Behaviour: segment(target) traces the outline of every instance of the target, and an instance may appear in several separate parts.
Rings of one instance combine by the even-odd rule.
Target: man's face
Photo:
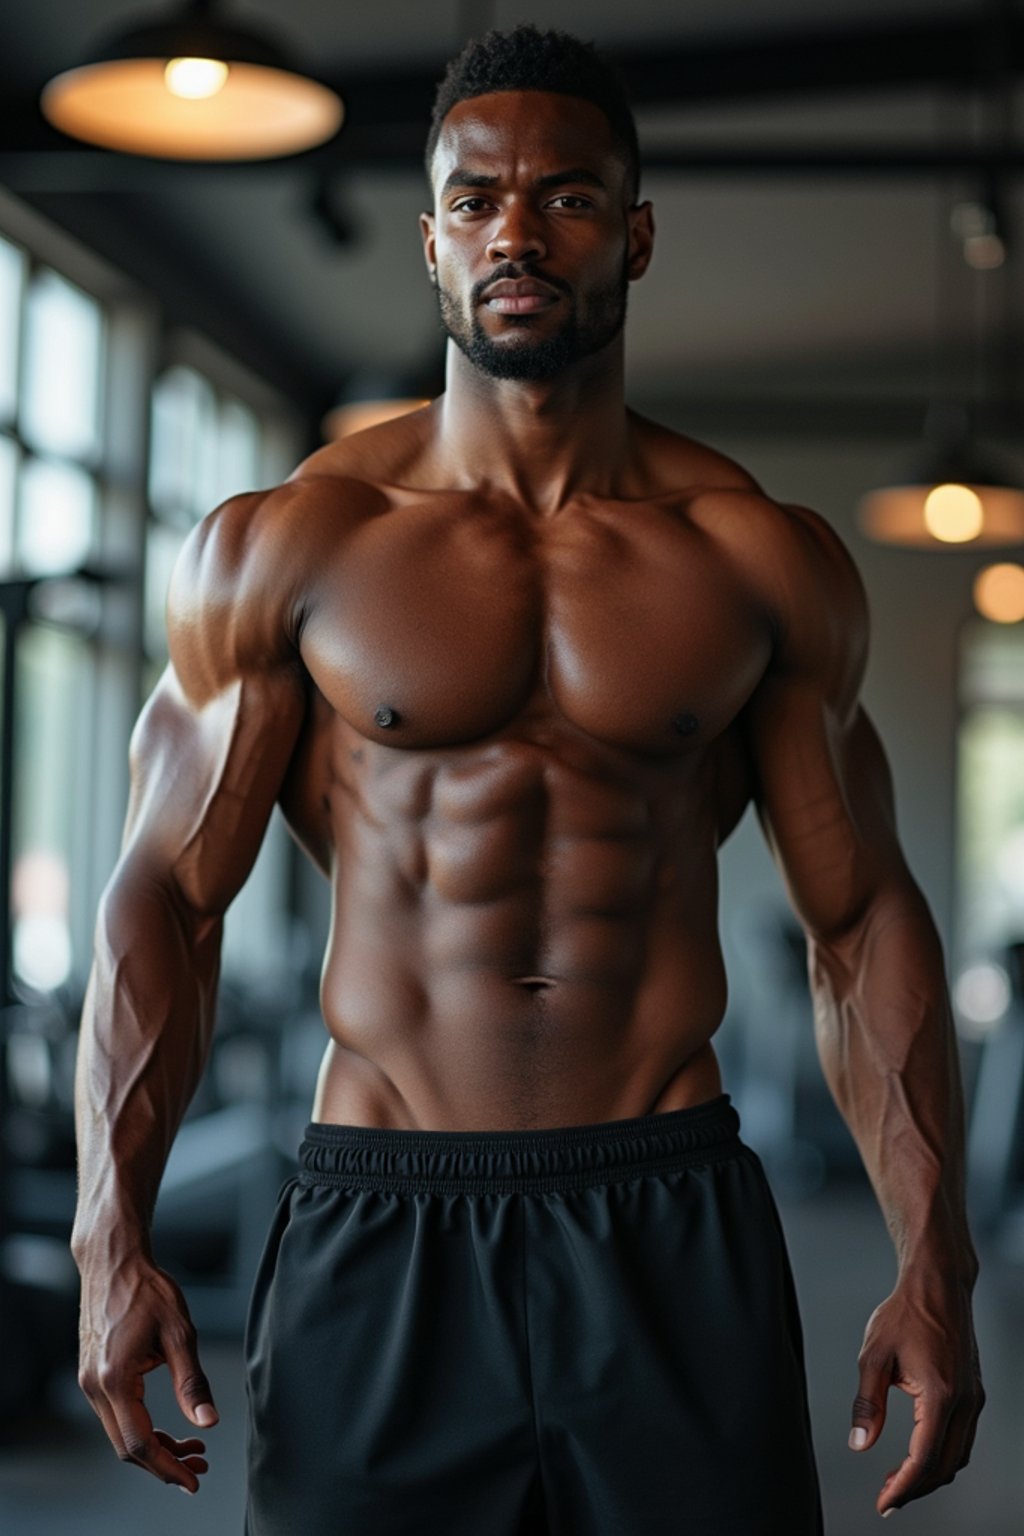
[[[625,164],[615,149],[608,120],[596,105],[578,98],[539,90],[491,93],[458,103],[444,119],[433,161],[434,213],[421,216],[425,250],[444,330],[477,368],[496,378],[538,380],[553,377],[573,363],[606,347],[623,328],[628,283],[647,269],[653,232],[649,203],[631,209]]]

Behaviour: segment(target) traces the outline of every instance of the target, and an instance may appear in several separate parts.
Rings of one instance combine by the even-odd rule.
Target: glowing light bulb
[[[211,97],[219,92],[225,84],[229,73],[228,65],[219,60],[194,57],[180,57],[169,60],[164,69],[164,77],[167,88],[176,96],[187,99],[202,99]]]
[[[976,537],[981,532],[984,520],[981,498],[967,486],[956,484],[943,484],[934,488],[927,496],[924,505],[924,522],[931,536],[944,542],[964,542]]]
[[[987,566],[976,576],[973,586],[973,595],[976,608],[985,618],[997,623],[1015,623],[1024,620],[1024,566],[1013,563],[1001,563]]]

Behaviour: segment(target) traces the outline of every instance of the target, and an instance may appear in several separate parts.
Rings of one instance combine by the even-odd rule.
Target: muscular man
[[[850,1440],[855,1450],[876,1442],[892,1386],[915,1400],[908,1455],[877,1495],[884,1515],[950,1481],[968,1458],[983,1397],[970,1318],[975,1259],[962,1197],[962,1098],[940,939],[897,841],[890,768],[859,695],[869,634],[864,589],[844,544],[815,511],[779,503],[723,454],[638,416],[623,404],[623,328],[627,289],[649,266],[654,232],[650,202],[639,202],[635,127],[619,83],[589,46],[521,27],[468,45],[441,83],[427,150],[434,209],[421,217],[425,258],[449,341],[446,392],[425,409],[314,453],[280,488],[233,498],[204,518],[184,545],[167,600],[170,661],[132,734],[132,788],[122,853],[101,901],[78,1063],[80,1198],[73,1243],[83,1280],[81,1380],[119,1456],[193,1493],[206,1466],[203,1441],[152,1428],[143,1374],[165,1362],[192,1425],[217,1422],[183,1296],[152,1258],[149,1234],[160,1175],[211,1046],[223,916],[251,869],[274,803],[331,885],[333,912],[320,998],[329,1038],[296,1173],[281,1188],[247,1316],[248,1536],[807,1536],[822,1529],[795,1294],[773,1198],[722,1085],[713,1044],[727,988],[716,928],[716,852],[752,801],[807,937],[816,1037],[826,1080],[855,1138],[894,1241],[898,1275],[866,1326]]]

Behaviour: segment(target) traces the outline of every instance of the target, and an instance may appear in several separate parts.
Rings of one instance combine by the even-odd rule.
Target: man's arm
[[[941,942],[925,899],[908,868],[897,837],[891,773],[882,744],[859,698],[868,647],[868,609],[862,581],[846,548],[824,519],[806,509],[789,506],[779,554],[769,569],[778,634],[773,661],[747,709],[756,812],[807,936],[815,1034],[824,1075],[860,1152],[894,1243],[899,1268],[895,1288],[869,1319],[859,1362],[860,1377],[850,1442],[855,1450],[873,1446],[884,1424],[888,1388],[896,1385],[914,1398],[914,1424],[907,1459],[885,1482],[875,1506],[885,1514],[951,1480],[968,1459],[983,1401],[969,1302],[978,1269],[965,1215],[963,1097]]]
[[[194,1332],[179,1287],[153,1263],[149,1228],[168,1153],[207,1061],[214,1022],[224,913],[252,869],[304,716],[305,694],[298,657],[288,638],[286,566],[274,564],[264,496],[245,496],[226,502],[191,532],[174,567],[167,604],[170,662],[139,716],[130,745],[131,789],[120,857],[99,904],[77,1059],[75,1094],[79,1195],[71,1246],[82,1276],[80,1381],[120,1457],[143,1466],[162,1480],[197,1491],[203,1444],[155,1431],[143,1401],[143,1374],[167,1362],[181,1409],[196,1423],[216,1422],[209,1386],[199,1365]]]

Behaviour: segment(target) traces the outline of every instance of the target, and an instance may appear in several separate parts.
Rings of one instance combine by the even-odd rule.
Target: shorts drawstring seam
[[[495,1175],[463,1173],[448,1177],[423,1174],[362,1172],[357,1170],[304,1169],[296,1176],[304,1187],[323,1186],[407,1193],[417,1192],[453,1194],[506,1193],[539,1193],[621,1183],[734,1159],[741,1153],[742,1143],[734,1141],[707,1148],[697,1148],[660,1158],[652,1158],[600,1168],[565,1170],[549,1174],[503,1174]]]

